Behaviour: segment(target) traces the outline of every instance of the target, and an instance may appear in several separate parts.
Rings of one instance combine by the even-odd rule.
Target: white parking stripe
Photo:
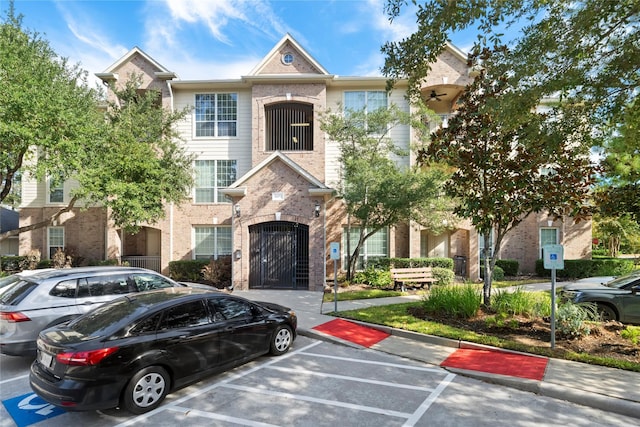
[[[342,379],[354,382],[358,382],[378,385],[419,391],[430,392],[434,391],[434,388],[429,388],[398,383],[394,383],[385,381],[374,380],[363,378],[319,372],[304,369],[300,369],[285,367],[278,367],[270,366],[265,368],[267,369],[290,373],[294,373],[317,376],[328,378]]]
[[[361,364],[369,364],[373,365],[386,366],[396,368],[411,370],[416,370],[426,372],[431,372],[443,374],[445,373],[442,369],[438,368],[432,368],[409,365],[375,361],[363,360],[329,355],[314,353],[310,353],[304,352],[303,355],[344,361],[352,361]]]
[[[215,413],[207,412],[185,407],[173,406],[168,408],[169,411],[181,412],[190,416],[192,415],[200,417],[212,419],[234,423],[235,424],[248,426],[253,427],[279,427],[279,426],[271,424],[243,419],[235,417],[227,416]]]
[[[456,375],[449,373],[444,380],[440,382],[436,389],[420,406],[412,415],[403,425],[403,427],[413,427],[417,421],[421,418],[431,405],[448,385],[452,382]]]
[[[287,399],[298,400],[346,408],[374,413],[402,418],[408,418],[413,414],[373,407],[348,403],[339,401],[323,399],[307,396],[298,395],[294,394],[274,391],[257,389],[252,387],[241,386],[233,384],[224,384],[224,387],[251,393],[258,393],[271,396],[280,397]]]
[[[322,341],[317,341],[298,350],[289,352],[262,365],[257,366],[206,387],[200,389],[170,403],[161,406],[154,410],[126,421],[117,425],[116,427],[122,427],[135,424],[163,411],[179,405],[179,404],[208,392],[229,382],[243,377],[259,370],[266,366],[271,365],[288,358],[322,343]]]
[[[251,427],[276,427],[270,424],[195,409],[186,407],[181,404],[217,388],[224,388],[238,390],[248,394],[257,393],[294,400],[304,401],[406,419],[402,427],[412,427],[417,423],[439,396],[453,380],[456,375],[439,368],[433,368],[394,363],[365,360],[314,353],[307,351],[323,342],[317,341],[296,351],[292,351],[282,356],[236,374],[163,405],[155,410],[128,420],[115,427],[121,427],[128,426],[142,422],[152,416],[166,410],[176,412],[243,425]],[[413,413],[396,411],[364,405],[353,404],[345,402],[270,390],[263,390],[231,383],[236,380],[259,371],[263,369],[268,369],[304,375],[311,375],[412,390],[429,393],[427,397]],[[442,374],[444,378],[435,388],[421,387],[408,384],[395,383],[313,371],[300,368],[291,368],[279,367],[274,365],[293,356],[299,356],[332,359],[366,365],[384,366],[402,370],[410,370]]]
[[[0,381],[0,385],[13,381],[21,379],[28,378],[29,376],[29,374],[25,375],[23,375],[3,380]]]

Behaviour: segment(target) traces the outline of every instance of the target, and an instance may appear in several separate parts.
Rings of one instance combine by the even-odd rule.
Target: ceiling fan
[[[440,97],[448,95],[445,93],[437,94],[435,90],[432,90],[430,96],[429,101],[434,100],[434,99],[437,101],[441,101]]]

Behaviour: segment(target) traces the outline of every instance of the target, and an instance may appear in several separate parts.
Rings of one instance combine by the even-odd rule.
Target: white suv
[[[84,267],[54,270],[32,271],[14,274],[0,279],[0,352],[8,355],[23,356],[36,355],[36,340],[40,331],[51,326],[65,322],[87,312],[100,305],[128,293],[171,287],[187,287],[183,285],[153,271],[139,268],[106,266],[107,267]]]

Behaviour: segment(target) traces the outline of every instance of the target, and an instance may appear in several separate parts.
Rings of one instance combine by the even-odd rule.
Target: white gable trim
[[[249,171],[230,186],[229,185],[228,190],[233,190],[240,189],[244,183],[264,168],[277,160],[280,160],[318,189],[325,190],[332,190],[313,176],[300,166],[288,157],[279,151],[276,151]]]
[[[312,64],[315,68],[319,70],[321,74],[328,75],[330,74],[304,49],[300,45],[288,32],[274,47],[253,70],[252,69],[248,76],[254,76],[260,73],[260,72],[273,58],[283,45],[288,42],[292,44],[304,57],[308,62]]]

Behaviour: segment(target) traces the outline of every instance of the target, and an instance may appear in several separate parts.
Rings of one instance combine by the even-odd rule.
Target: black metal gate
[[[250,245],[250,261],[249,288],[308,289],[309,277],[309,234],[307,225],[283,221],[275,221],[253,225],[249,227]]]

